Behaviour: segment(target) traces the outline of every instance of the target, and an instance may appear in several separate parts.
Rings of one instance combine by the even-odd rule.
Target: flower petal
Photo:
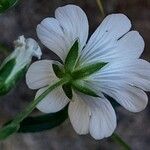
[[[109,82],[109,84],[112,86],[107,86],[107,88],[103,88],[102,86],[103,90],[102,91],[113,98],[121,105],[128,110],[132,112],[139,112],[143,110],[144,110],[148,103],[148,98],[145,92],[142,90],[132,86],[124,84],[119,84],[118,82],[118,86],[116,83]]]
[[[52,65],[53,61],[46,60],[42,60],[40,61],[36,61],[35,63],[31,64],[31,65],[28,70],[26,76],[26,82],[29,88],[32,89],[38,89],[40,88],[48,85],[52,82],[53,84],[57,78],[54,73],[53,70]]]
[[[47,18],[42,21],[37,27],[37,34],[42,43],[47,47],[54,52],[64,61],[71,47],[77,38],[79,39],[80,44],[80,49],[82,49],[85,44],[87,40],[88,34],[88,28],[89,30],[88,21],[86,15],[83,11],[82,9],[77,6],[73,5],[65,5],[67,6],[57,8],[55,12],[55,15],[56,19],[54,18]]]
[[[63,29],[64,33],[66,37],[69,41],[71,44],[75,39],[79,38],[80,44],[80,49],[82,49],[86,42],[88,37],[88,32],[89,28],[88,21],[87,17],[83,10],[79,7],[75,5],[65,5],[67,6],[60,7],[56,9],[55,14],[56,19],[59,21]]]
[[[100,98],[91,97],[91,96],[82,95],[82,99],[89,105],[91,112],[90,122],[90,126],[89,128],[91,136],[98,140],[99,139],[100,139],[111,136],[114,131],[116,127],[116,115],[114,110],[109,101],[105,98],[104,97]]]
[[[136,31],[131,31],[129,32],[120,39],[117,42],[116,46],[112,51],[108,51],[108,53],[106,52],[107,53],[103,56],[102,57],[103,60],[106,59],[110,62],[113,58],[113,60],[120,59],[124,59],[129,58],[127,59],[131,58],[131,59],[135,58],[139,58],[142,53],[144,49],[145,44],[143,39],[141,35]]]
[[[73,101],[70,102],[68,111],[70,120],[72,124],[73,127],[78,134],[87,134],[89,131],[89,124],[90,114],[90,110],[88,106],[78,95],[74,93]]]
[[[66,43],[63,31],[58,21],[54,18],[45,18],[37,27],[37,33],[38,37],[44,45],[55,53],[61,58],[63,58],[65,53],[66,53],[67,47],[67,43]]]
[[[150,89],[150,64],[147,62],[141,59],[136,59],[138,60],[131,60],[121,61],[110,63],[103,68],[98,72],[92,76],[91,77],[91,84],[93,84],[97,89],[99,91],[103,92],[108,95],[114,98],[114,99],[128,110],[134,112],[138,112],[143,110],[146,106],[148,102],[148,99],[146,93],[142,90],[146,90],[149,91]]]
[[[111,14],[113,15],[108,15],[104,20],[93,34],[88,42],[86,46],[83,50],[81,54],[81,58],[80,59],[81,63],[87,63],[92,61],[93,62],[98,60],[100,61],[103,56],[104,55],[105,55],[116,47],[118,39],[120,38],[129,31],[131,27],[131,23],[130,21],[125,15],[121,14]],[[106,60],[107,63],[107,56],[106,58],[104,57]]]
[[[62,87],[57,87],[59,88],[55,89],[48,94],[37,106],[37,107],[41,112],[48,113],[53,113],[59,111],[68,104],[69,100],[65,94],[62,89]],[[43,88],[37,91],[35,98],[36,98],[42,94],[47,88],[46,86],[45,88]]]
[[[144,60],[140,59],[132,59],[127,60],[121,60],[110,63],[105,66],[99,71],[91,76],[90,79],[91,81],[95,81],[95,83],[101,84],[106,82],[109,83],[109,81],[121,82],[125,82],[125,83],[139,88],[144,90],[145,91],[150,91],[150,63]],[[101,83],[98,83],[99,82]]]

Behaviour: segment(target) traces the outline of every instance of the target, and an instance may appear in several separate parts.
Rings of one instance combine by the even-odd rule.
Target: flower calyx
[[[62,86],[63,90],[68,98],[71,99],[72,99],[73,96],[72,89],[76,90],[87,95],[94,96],[94,97],[98,97],[98,95],[91,89],[87,86],[85,79],[87,78],[94,73],[98,71],[108,63],[100,62],[96,63],[87,65],[82,67],[78,67],[77,65],[79,54],[79,42],[77,39],[72,46],[65,60],[64,66],[62,67],[58,66],[60,65],[54,64],[52,65],[53,69],[53,70],[55,74],[58,78],[63,78],[67,79],[68,82]]]

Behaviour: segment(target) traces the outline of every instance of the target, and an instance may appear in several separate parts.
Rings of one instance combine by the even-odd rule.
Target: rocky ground
[[[6,44],[10,48],[12,48],[12,43],[18,36],[23,34],[27,37],[32,37],[37,39],[36,33],[35,29],[37,24],[44,18],[48,16],[53,16],[55,9],[59,6],[71,3],[78,5],[83,8],[86,12],[88,16],[90,24],[90,32],[92,33],[96,28],[99,24],[103,18],[100,13],[97,5],[95,0],[22,0],[20,4],[17,7],[10,10],[4,14],[0,16],[0,41]],[[44,150],[97,150],[107,150],[111,149],[117,150],[121,148],[110,140],[110,138],[99,141],[95,141],[89,136],[78,136],[73,130],[69,121],[66,121],[65,123],[58,127],[50,131],[40,133],[32,134],[17,134],[13,136],[4,142],[0,142],[0,150]],[[116,131],[121,136],[131,145],[132,149],[137,150],[148,150],[150,146],[150,121],[149,117],[150,111],[150,105],[144,111],[136,114],[131,113],[122,108],[118,108],[116,111],[118,115],[118,125]],[[146,45],[145,51],[142,56],[145,60],[150,60],[150,4],[149,0],[107,0],[103,0],[106,14],[119,12],[124,13],[132,20],[133,24],[133,28],[139,31],[145,39]],[[34,96],[35,92],[28,89],[25,83],[21,82],[9,94],[5,96],[0,98],[0,124],[3,124],[7,119],[11,118],[18,112],[22,110],[25,106]],[[54,54],[48,50],[44,48],[44,54],[43,58],[53,59],[57,57]],[[0,56],[1,62],[5,56],[1,51]]]

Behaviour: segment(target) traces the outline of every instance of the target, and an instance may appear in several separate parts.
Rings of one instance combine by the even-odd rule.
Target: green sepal
[[[78,79],[83,78],[89,76],[94,73],[98,71],[108,63],[101,62],[99,63],[97,63],[86,66],[76,70],[72,73],[72,75],[74,79]]]
[[[14,59],[12,59],[10,60],[0,68],[0,95],[4,95],[8,93],[21,79],[25,74],[27,70],[27,69],[29,66],[29,64],[28,64],[23,68],[17,72],[15,72],[15,73],[10,79],[10,76],[15,66],[16,62],[16,60]]]
[[[8,77],[12,71],[15,66],[16,62],[16,59],[15,58],[10,60],[4,64],[1,65],[0,70],[0,82],[5,81]]]
[[[11,123],[9,124],[4,127],[0,129],[0,140],[4,140],[14,133],[16,133],[18,130],[20,126],[18,125],[20,124],[15,124]]]
[[[4,64],[1,65],[0,72],[0,95],[5,95],[9,90],[11,86],[9,83],[5,83],[7,82],[7,78],[9,78],[9,76],[11,73],[16,63],[16,60],[14,59],[12,59],[10,60],[3,65]]]
[[[72,82],[72,87],[76,90],[87,95],[89,95],[95,97],[99,97],[95,92],[88,87],[86,85],[84,82],[85,81],[77,80],[79,81],[75,80],[77,81]]]
[[[62,86],[64,92],[69,99],[72,99],[73,95],[72,92],[72,88],[70,83],[67,83]]]
[[[1,13],[14,6],[20,1],[18,0],[0,0],[0,13]]]
[[[55,74],[58,78],[62,78],[64,76],[64,72],[63,69],[61,69],[58,65],[54,64],[52,64],[53,70]]]
[[[78,57],[79,45],[79,44],[78,40],[76,40],[70,50],[65,60],[65,66],[64,64],[66,72],[72,72],[74,69],[76,65]]]

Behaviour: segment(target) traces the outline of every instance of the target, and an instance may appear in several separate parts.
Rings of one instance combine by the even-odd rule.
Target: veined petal
[[[103,67],[101,70],[94,74],[90,77],[90,81],[97,83],[100,85],[103,83],[105,83],[110,84],[108,83],[112,81],[115,82],[123,82],[130,85],[137,87],[144,90],[145,91],[150,91],[150,63],[144,60],[140,59],[129,59],[127,60],[121,60],[110,63]]]
[[[88,28],[89,30],[88,21],[86,15],[80,7],[73,5],[65,5],[67,6],[57,8],[55,12],[55,15],[56,19],[54,18],[47,18],[42,21],[37,27],[37,34],[42,43],[47,47],[54,52],[64,61],[71,47],[77,38],[78,40],[79,38],[79,48],[82,49],[85,44],[87,40],[88,34]]]
[[[52,63],[55,61],[44,60],[40,60],[42,61],[37,61],[30,66],[27,72],[26,77],[26,82],[29,88],[32,89],[38,89],[48,85],[55,82],[57,79],[57,77],[56,77],[52,67]]]
[[[113,15],[108,15],[104,20],[93,34],[88,42],[86,46],[83,50],[81,54],[81,58],[80,59],[81,63],[89,63],[97,61],[101,61],[101,58],[103,58],[103,61],[109,62],[108,61],[107,57],[103,57],[103,55],[105,55],[110,52],[115,48],[116,48],[118,39],[120,38],[129,31],[131,27],[131,23],[130,21],[125,15],[121,14],[111,14]]]
[[[75,5],[65,5],[67,6],[60,7],[56,9],[55,14],[56,19],[59,21],[63,29],[65,35],[69,42],[70,43],[72,43],[75,39],[79,38],[80,45],[79,45],[81,50],[87,41],[89,28],[88,21],[87,17],[83,10],[79,7]]]
[[[131,31],[129,32],[116,42],[115,41],[115,45],[112,48],[108,47],[104,47],[104,48],[96,50],[100,52],[96,52],[95,54],[89,56],[88,58],[89,62],[97,61],[106,62],[116,61],[122,59],[132,59],[139,58],[142,53],[144,49],[144,41],[140,34],[136,31]],[[106,51],[104,53],[100,53],[104,50]]]
[[[128,110],[132,112],[139,112],[143,110],[144,110],[148,103],[148,98],[146,94],[143,90],[137,88],[126,84],[121,84],[117,83],[109,82],[109,85],[107,85],[107,88],[103,87],[105,85],[103,85],[101,90],[105,93],[113,98],[121,105]]]
[[[69,100],[65,94],[62,89],[62,87],[56,87],[58,88],[52,91],[44,98],[43,99],[37,106],[37,107],[41,112],[48,113],[53,113],[59,111],[68,104]],[[43,88],[37,91],[35,98],[36,98],[42,94],[47,88],[46,86],[45,88]]]
[[[117,42],[116,46],[112,51],[112,52],[110,51],[103,56],[103,59],[108,59],[108,61],[119,59],[125,59],[129,58],[133,59],[135,58],[139,58],[142,53],[144,49],[145,44],[143,39],[141,35],[136,31],[131,31],[129,32],[120,39]]]
[[[90,110],[88,106],[81,98],[81,97],[74,93],[73,101],[70,102],[68,111],[70,120],[72,124],[73,127],[78,134],[87,134],[89,131],[89,126],[90,114]]]
[[[38,37],[44,45],[55,53],[61,58],[63,58],[66,53],[67,48],[68,50],[68,45],[66,41],[65,40],[64,32],[63,31],[61,27],[59,22],[54,18],[45,18],[37,27],[37,33]]]
[[[114,131],[116,127],[116,115],[114,110],[109,101],[105,98],[104,97],[100,98],[95,98],[90,96],[82,95],[81,94],[82,99],[87,103],[90,108],[91,112],[90,123],[89,129],[91,136],[98,140],[99,139],[100,139],[111,136]]]
[[[118,61],[111,63],[110,63],[100,71],[93,75],[90,80],[94,87],[97,87],[97,90],[103,92],[108,95],[112,97],[119,103],[123,106],[130,111],[134,112],[138,112],[143,110],[146,106],[148,102],[148,99],[146,93],[142,90],[146,90],[149,91],[150,89],[150,80],[149,82],[150,76],[150,64],[147,62],[141,59],[134,60]]]

